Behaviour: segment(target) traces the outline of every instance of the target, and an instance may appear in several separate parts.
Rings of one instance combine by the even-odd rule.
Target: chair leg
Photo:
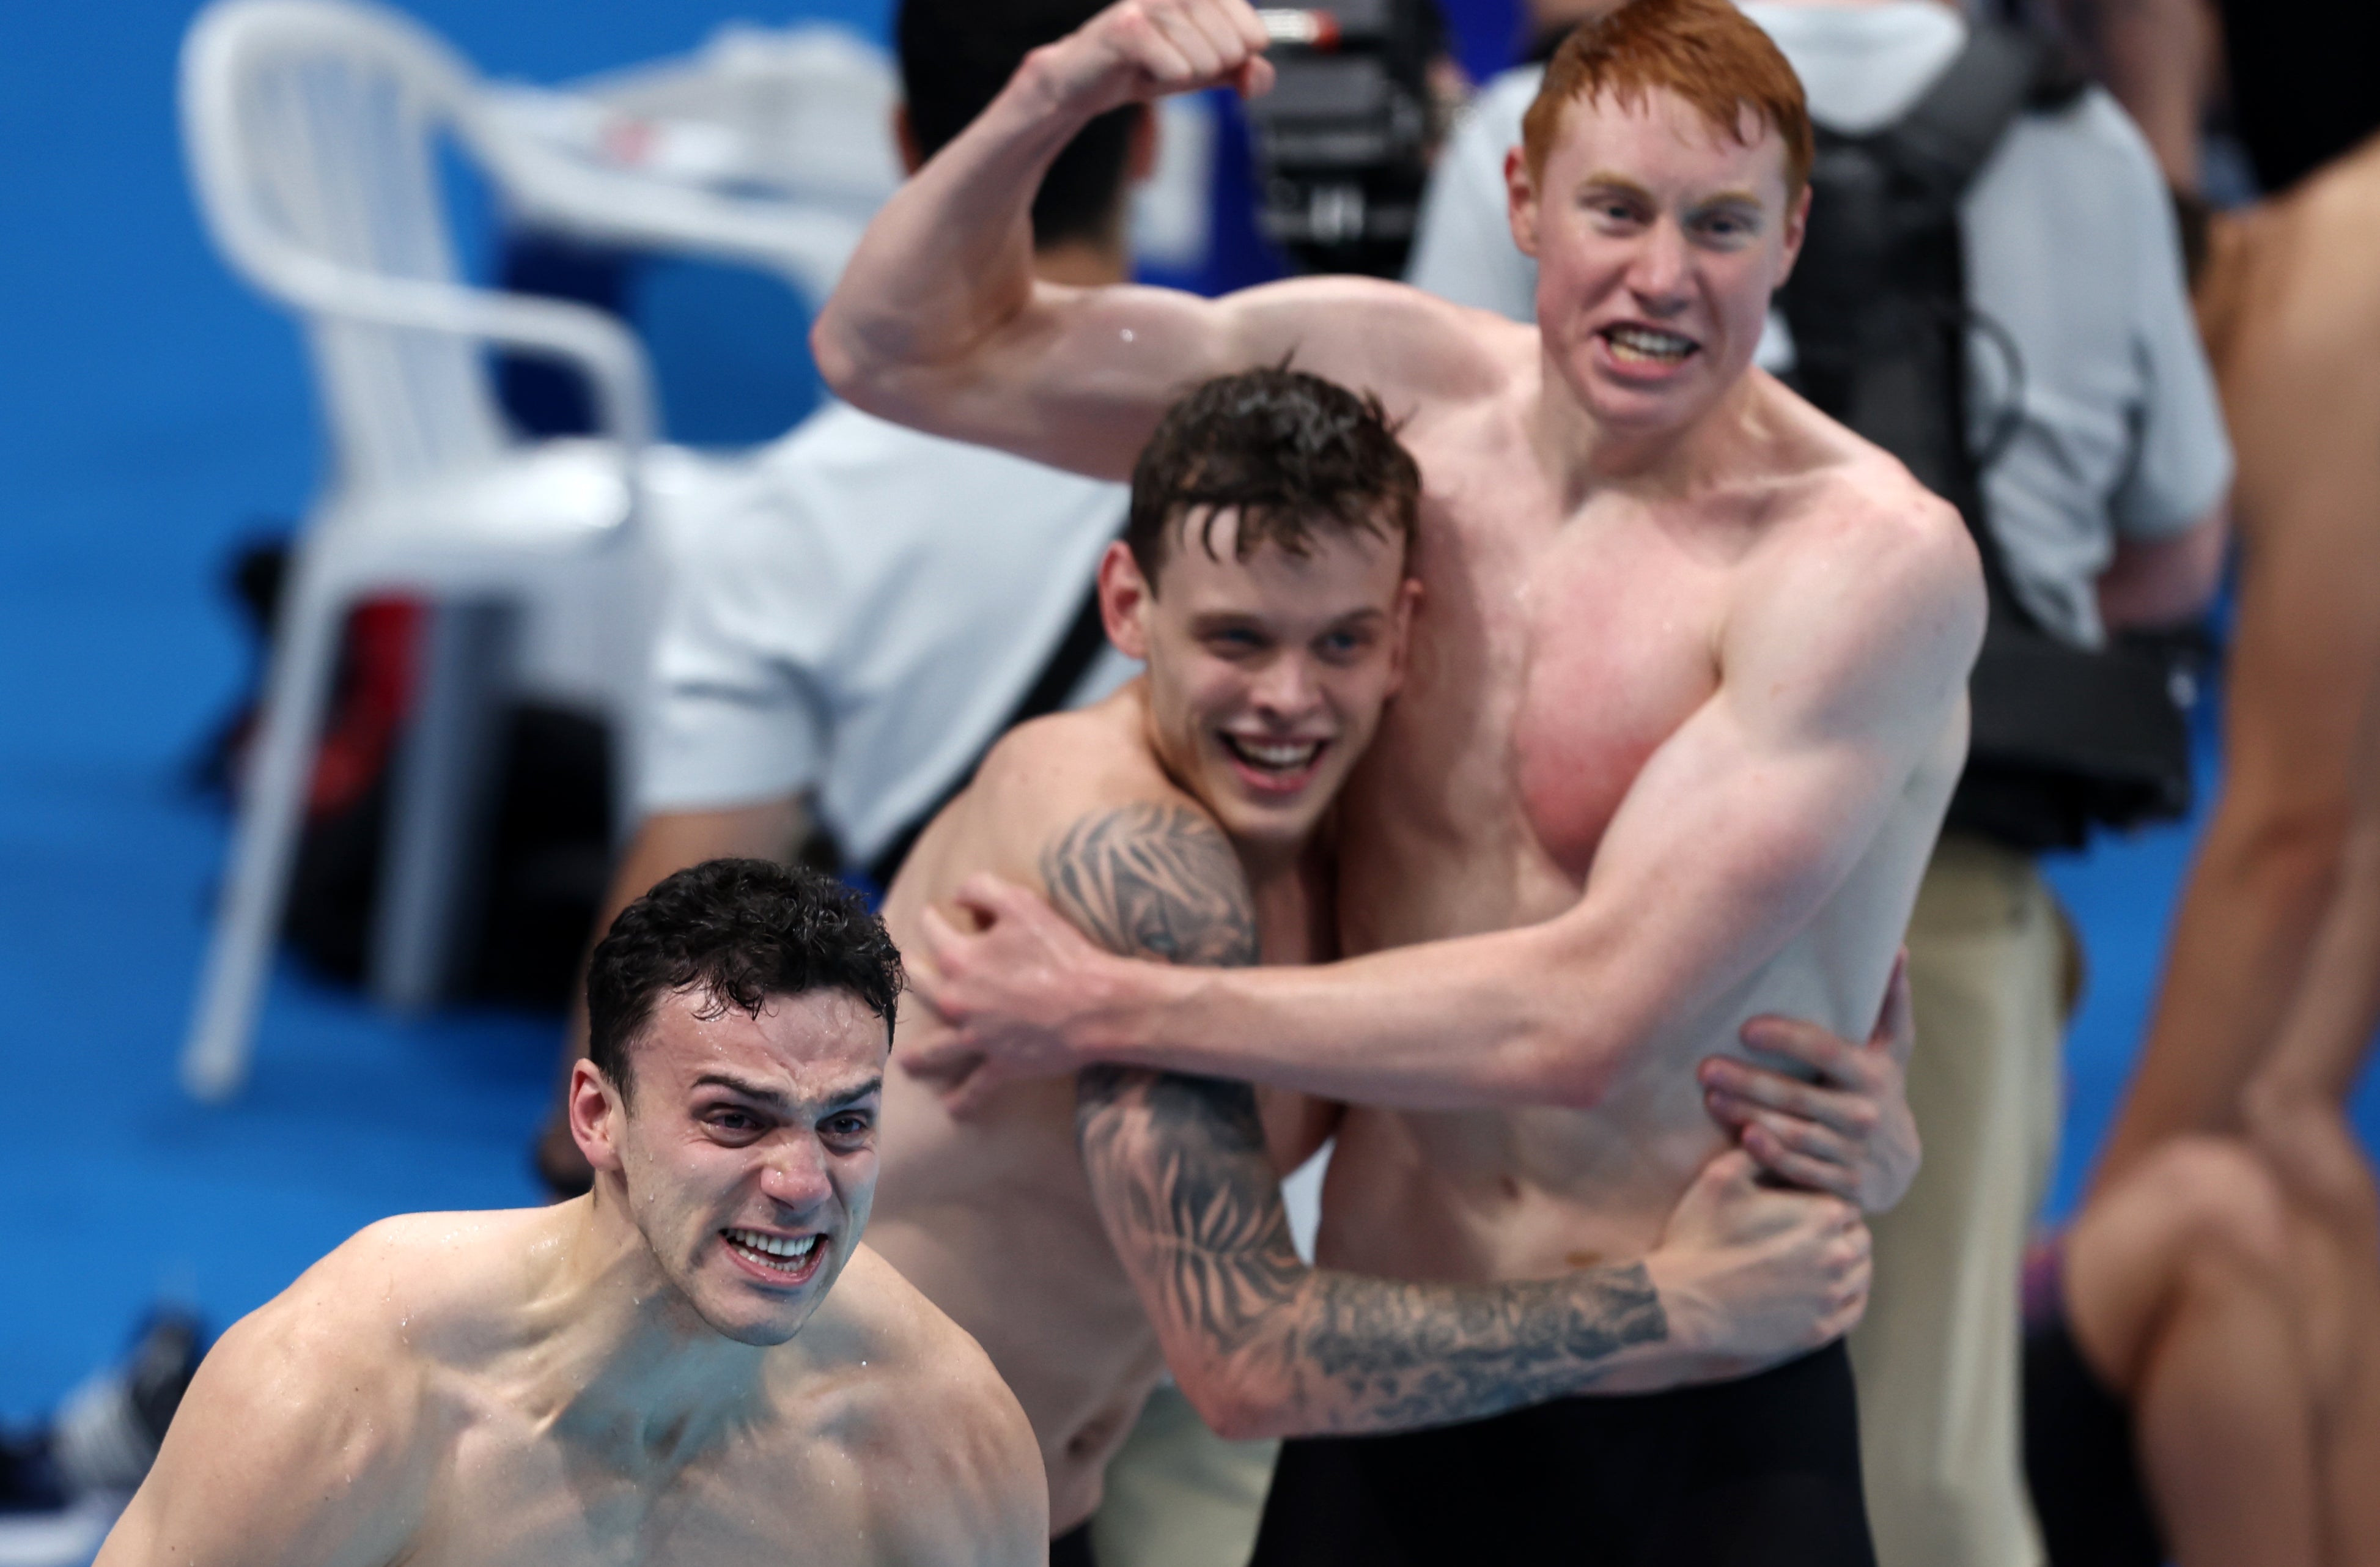
[[[514,609],[501,600],[441,602],[431,614],[419,660],[415,703],[399,754],[371,932],[370,987],[376,1001],[401,1012],[423,1012],[445,997],[456,978],[456,960],[475,932],[485,861],[487,806],[493,780]]]
[[[263,720],[242,792],[229,872],[218,908],[197,1005],[180,1063],[185,1088],[202,1100],[221,1101],[236,1091],[246,1076],[253,1034],[281,924],[291,865],[303,816],[335,657],[343,601],[308,583],[301,565],[276,638]]]

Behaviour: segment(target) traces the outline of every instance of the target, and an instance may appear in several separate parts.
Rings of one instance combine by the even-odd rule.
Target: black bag
[[[1970,439],[1969,346],[1980,336],[2006,358],[2012,406],[2022,366],[2005,333],[1967,306],[1959,199],[2007,128],[2022,111],[2070,104],[2085,79],[2041,39],[2000,26],[1979,23],[1961,55],[1899,123],[1860,137],[1817,129],[1809,232],[1792,277],[1777,298],[1796,346],[1795,386],[1816,406],[1899,457],[1920,481],[1959,508],[1981,553],[1989,601],[1988,626],[1971,683],[1971,753],[1947,821],[2026,851],[2082,846],[2095,824],[2116,826],[2186,813],[2192,796],[2188,713],[2203,644],[2194,638],[2112,638],[2105,651],[2085,650],[2049,632],[2014,594],[2003,552],[1985,520],[1979,478],[2010,431],[2006,421],[1979,455]]]

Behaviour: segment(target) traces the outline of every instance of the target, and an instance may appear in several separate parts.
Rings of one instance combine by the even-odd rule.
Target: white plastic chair
[[[469,67],[410,20],[358,0],[226,0],[200,15],[182,59],[182,125],[206,225],[236,271],[300,316],[318,373],[332,474],[296,545],[225,890],[181,1064],[185,1086],[204,1099],[225,1098],[242,1081],[274,947],[344,614],[363,595],[401,591],[439,601],[400,768],[370,959],[375,993],[402,1006],[426,1003],[440,989],[469,846],[462,841],[485,753],[503,620],[487,611],[601,550],[635,552],[662,565],[640,500],[656,417],[646,361],[635,339],[610,315],[572,302],[488,291],[462,282],[439,192],[440,139],[484,166],[503,198],[549,227],[598,238],[708,251],[774,268],[815,298],[830,288],[858,227],[849,217],[690,190],[656,205],[648,183],[578,165],[494,123]],[[539,354],[577,368],[592,385],[598,431],[594,438],[521,442],[499,414],[485,351],[492,345]]]

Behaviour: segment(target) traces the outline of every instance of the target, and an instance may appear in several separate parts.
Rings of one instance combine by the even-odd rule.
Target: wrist
[[[1062,142],[1103,110],[1117,105],[1092,101],[1099,73],[1079,57],[1083,43],[1077,37],[1066,37],[1029,51],[1000,98],[1010,99],[1030,122],[1063,132]]]
[[[1163,1065],[1145,1059],[1157,1034],[1155,1024],[1173,999],[1169,984],[1185,977],[1185,971],[1158,961],[1102,954],[1090,989],[1089,1002],[1075,1013],[1064,1029],[1064,1044],[1078,1067],[1105,1062],[1135,1065]]]

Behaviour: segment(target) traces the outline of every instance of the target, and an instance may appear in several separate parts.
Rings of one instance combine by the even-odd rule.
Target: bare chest
[[[613,1442],[563,1440],[506,1412],[482,1412],[462,1429],[407,1562],[419,1567],[551,1563],[557,1567],[718,1567],[764,1561],[859,1565],[888,1560],[874,1524],[881,1514],[874,1479],[831,1434],[797,1442],[780,1432],[726,1431],[683,1462],[620,1459]]]
[[[1364,897],[1438,913],[1401,927],[1348,932],[1359,946],[1390,944],[1545,919],[1576,898],[1604,832],[1646,759],[1718,688],[1718,632],[1735,577],[1724,553],[1694,548],[1691,532],[1621,498],[1593,502],[1565,516],[1534,477],[1497,484],[1466,466],[1460,480],[1433,495],[1415,559],[1425,590],[1411,673],[1351,799],[1351,829],[1378,843],[1409,896],[1388,885],[1361,888]]]

